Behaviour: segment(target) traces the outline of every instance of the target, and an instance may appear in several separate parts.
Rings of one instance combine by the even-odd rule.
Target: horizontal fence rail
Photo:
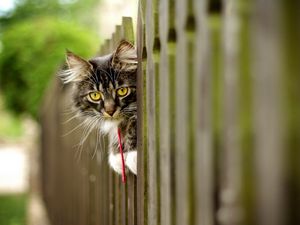
[[[125,18],[110,39],[105,42],[100,49],[100,55],[112,52],[122,38],[136,44],[139,62],[137,91],[138,99],[138,176],[129,175],[126,185],[121,183],[121,177],[108,168],[106,138],[99,142],[96,134],[92,133],[82,147],[76,148],[85,131],[78,126],[81,121],[71,120],[68,112],[69,86],[62,87],[59,81],[55,80],[46,95],[42,113],[42,170],[43,196],[52,225],[244,225],[290,225],[300,224],[300,94],[299,90],[300,78],[299,50],[300,26],[299,3],[285,1],[187,0],[139,0],[136,35],[134,35],[131,18]]]

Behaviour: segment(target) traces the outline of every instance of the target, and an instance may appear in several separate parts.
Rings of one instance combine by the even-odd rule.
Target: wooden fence
[[[84,130],[76,129],[71,134],[63,136],[78,126],[78,121],[65,122],[71,117],[66,113],[69,100],[68,87],[62,87],[59,81],[55,81],[47,94],[42,112],[42,178],[44,199],[52,225],[253,225],[267,225],[300,224],[300,74],[300,44],[300,20],[299,5],[296,1],[264,0],[209,0],[140,0],[135,40],[130,18],[124,18],[121,26],[117,26],[111,40],[107,40],[101,49],[100,54],[111,52],[121,38],[125,38],[136,44],[139,58],[138,81],[138,176],[129,175],[126,185],[121,183],[121,178],[109,169],[103,149],[93,153],[97,146],[97,138],[93,133],[84,145],[80,160],[76,160],[75,148]]]

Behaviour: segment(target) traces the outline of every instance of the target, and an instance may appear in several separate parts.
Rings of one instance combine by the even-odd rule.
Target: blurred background
[[[0,7],[0,225],[17,225],[30,224],[30,212],[33,207],[35,212],[40,212],[38,200],[30,203],[29,192],[30,186],[34,186],[30,177],[35,175],[36,152],[39,144],[39,112],[40,106],[43,101],[43,94],[55,76],[57,71],[64,62],[65,50],[68,49],[84,57],[91,57],[96,54],[99,49],[102,40],[110,37],[116,24],[121,22],[121,16],[127,15],[135,17],[136,7],[134,1],[112,0],[87,0],[83,1],[75,0],[0,0]]]

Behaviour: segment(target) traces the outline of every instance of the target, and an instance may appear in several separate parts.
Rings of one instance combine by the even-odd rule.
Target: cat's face
[[[67,52],[67,62],[69,67],[61,76],[65,83],[74,83],[73,95],[74,105],[76,109],[81,115],[86,117],[95,118],[99,121],[120,121],[133,115],[136,113],[136,77],[137,61],[136,52],[133,46],[128,42],[122,41],[117,48],[114,53],[101,57],[97,57],[87,61],[77,56],[70,52]]]

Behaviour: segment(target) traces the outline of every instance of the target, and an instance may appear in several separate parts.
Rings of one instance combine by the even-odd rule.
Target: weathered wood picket
[[[92,133],[84,145],[80,159],[76,160],[76,146],[85,130],[77,127],[80,121],[68,121],[70,116],[67,112],[69,104],[68,86],[63,87],[57,78],[47,93],[42,111],[42,172],[43,196],[52,225],[255,225],[269,225],[300,224],[300,87],[300,67],[299,58],[300,20],[299,5],[296,1],[234,0],[140,0],[139,5],[136,39],[134,35],[131,18],[125,18],[112,37],[101,46],[100,54],[110,53],[123,37],[136,44],[139,58],[138,81],[138,176],[129,175],[126,185],[121,183],[121,178],[108,168],[104,145],[100,147],[97,135]]]

